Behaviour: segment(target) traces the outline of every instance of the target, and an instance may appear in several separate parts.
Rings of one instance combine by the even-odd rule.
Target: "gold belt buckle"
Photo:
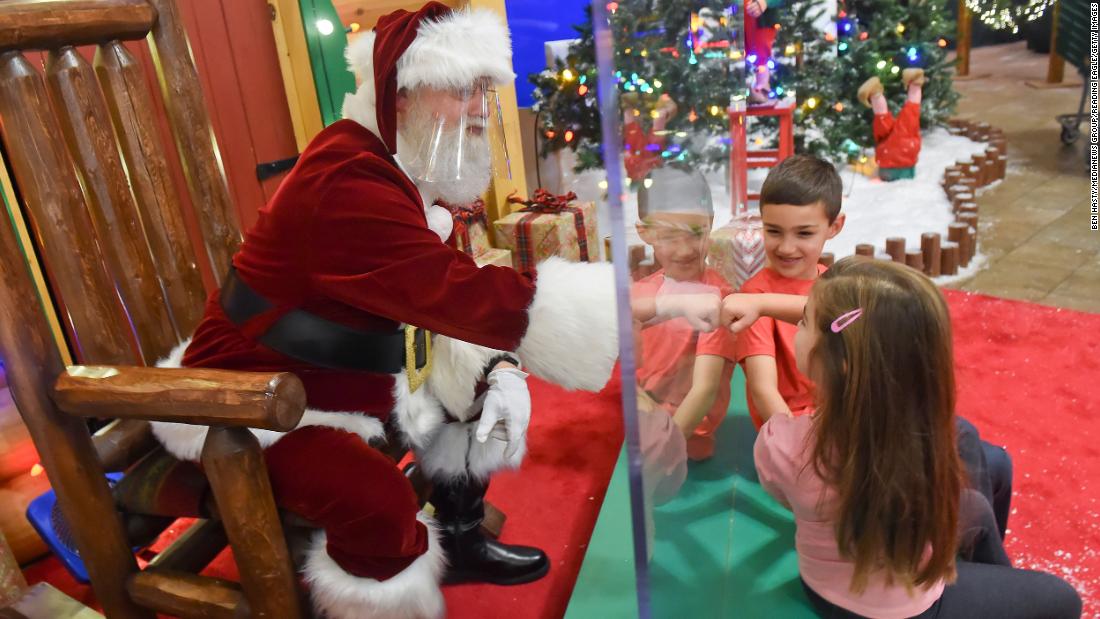
[[[405,325],[405,367],[410,393],[415,392],[427,379],[431,372],[432,366],[431,333],[424,329],[425,341],[424,347],[426,359],[426,363],[422,369],[416,369],[416,332],[421,329],[412,325]]]

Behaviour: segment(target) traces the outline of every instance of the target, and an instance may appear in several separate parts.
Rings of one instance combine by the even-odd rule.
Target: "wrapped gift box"
[[[761,220],[758,214],[743,213],[735,216],[732,222],[711,233],[707,260],[708,266],[718,271],[735,289],[739,289],[741,285],[764,267],[766,258],[764,248],[763,229]]]
[[[453,237],[456,249],[464,252],[476,259],[492,249],[489,239],[487,219],[484,202],[478,199],[474,204],[459,206],[444,203],[440,205],[451,211],[454,220]]]
[[[512,251],[505,249],[491,248],[487,251],[474,259],[479,267],[483,267],[487,265],[491,265],[509,267],[513,267]]]
[[[556,197],[543,190],[537,190],[532,200],[509,199],[524,207],[494,222],[498,245],[512,251],[515,269],[526,272],[533,269],[537,263],[552,256],[557,256],[574,261],[598,261],[599,255],[596,205],[592,202],[576,202],[574,193]]]

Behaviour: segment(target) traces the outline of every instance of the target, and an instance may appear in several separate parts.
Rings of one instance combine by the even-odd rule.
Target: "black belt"
[[[303,310],[291,310],[279,318],[257,339],[260,343],[287,356],[318,366],[327,368],[393,374],[404,372],[406,368],[406,332],[401,329],[390,332],[373,332],[361,331],[320,317]],[[250,319],[273,308],[274,304],[259,294],[238,278],[232,267],[220,291],[220,303],[228,319],[239,326]],[[415,329],[414,341],[416,370],[428,364],[427,331]]]

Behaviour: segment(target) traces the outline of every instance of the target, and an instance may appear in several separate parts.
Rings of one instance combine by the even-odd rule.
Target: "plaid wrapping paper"
[[[456,248],[474,258],[478,258],[492,249],[489,241],[487,216],[484,202],[478,198],[474,203],[468,206],[453,205],[445,202],[439,202],[440,206],[448,209],[452,214],[454,223],[453,238]]]
[[[492,248],[480,256],[475,258],[475,261],[480,268],[489,265],[501,266],[512,268],[513,264],[512,251],[505,249]]]
[[[598,261],[598,235],[594,202],[572,203],[577,197],[571,192],[558,197],[543,189],[538,189],[530,200],[524,200],[510,195],[509,203],[524,205],[521,209],[494,222],[501,246],[512,250],[515,268],[523,272],[531,272],[538,261],[554,255],[576,261]]]

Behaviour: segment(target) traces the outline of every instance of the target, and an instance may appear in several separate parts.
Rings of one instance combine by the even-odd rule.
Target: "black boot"
[[[549,560],[543,551],[532,547],[503,544],[485,536],[480,529],[484,514],[484,497],[489,483],[468,479],[436,484],[431,496],[431,502],[435,509],[435,517],[441,528],[441,541],[449,566],[443,580],[444,584],[455,584],[467,582],[485,582],[502,585],[522,584],[536,580],[545,575],[549,568]]]

